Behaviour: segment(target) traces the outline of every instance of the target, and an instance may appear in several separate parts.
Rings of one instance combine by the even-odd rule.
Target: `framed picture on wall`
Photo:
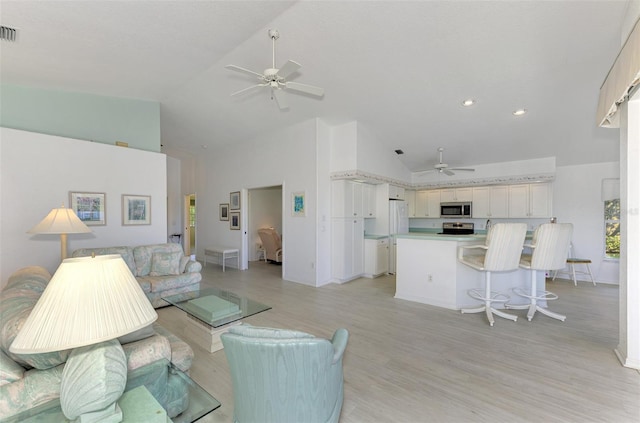
[[[239,192],[234,192],[230,193],[230,210],[240,210],[240,192],[238,191]]]
[[[292,192],[292,216],[297,217],[305,217],[305,192]]]
[[[80,220],[88,226],[95,226],[106,225],[106,193],[82,192],[69,192],[69,203],[70,207],[76,214]]]
[[[219,220],[222,221],[229,221],[229,204],[227,203],[221,203],[219,206]]]
[[[229,215],[230,225],[230,229],[233,230],[240,230],[240,212],[230,212]]]
[[[122,225],[147,225],[151,224],[151,196],[122,194]]]

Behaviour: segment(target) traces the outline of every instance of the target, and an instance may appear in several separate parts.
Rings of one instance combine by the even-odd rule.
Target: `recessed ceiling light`
[[[208,145],[204,144],[202,145],[201,146],[202,149],[207,149],[208,147]]]
[[[476,101],[473,99],[467,99],[462,102],[462,106],[469,107],[475,104]]]
[[[521,116],[527,113],[527,110],[525,109],[518,109],[514,111],[513,110],[513,115],[516,116]]]
[[[397,155],[401,155],[404,154],[403,150],[399,149],[396,149],[395,152]]]

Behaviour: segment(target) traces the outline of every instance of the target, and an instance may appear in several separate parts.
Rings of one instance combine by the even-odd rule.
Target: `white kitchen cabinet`
[[[369,184],[363,184],[362,186],[363,218],[376,218],[376,198],[377,200],[376,191],[376,186]]]
[[[347,180],[337,180],[332,182],[332,217],[363,217],[363,184]]]
[[[382,239],[365,239],[364,254],[364,276],[369,277],[375,277],[388,272],[389,268],[389,238],[384,238]]]
[[[393,185],[389,185],[389,199],[400,200],[404,200],[405,193],[405,189],[401,187]]]
[[[407,205],[408,216],[409,218],[416,217],[415,212],[416,195],[416,191],[414,190],[405,190],[405,201]]]
[[[440,214],[441,190],[421,190],[416,192],[415,217],[428,218],[440,218]]]
[[[340,282],[345,282],[361,276],[364,272],[364,218],[333,218],[332,223],[332,277]]]
[[[440,202],[461,202],[472,201],[473,197],[473,192],[472,188],[457,188],[453,189],[440,189]]]
[[[550,184],[542,183],[537,184],[531,184],[513,185],[509,186],[509,218],[546,218],[551,216],[552,212],[552,190]]]
[[[474,218],[505,218],[509,217],[509,190],[508,186],[487,186],[483,187],[477,187],[473,188],[472,207],[472,214]]]

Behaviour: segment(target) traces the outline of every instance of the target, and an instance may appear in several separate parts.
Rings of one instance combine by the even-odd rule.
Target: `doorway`
[[[183,222],[184,231],[183,248],[186,256],[196,254],[196,194],[189,194],[184,196],[184,224]]]
[[[247,225],[247,253],[248,262],[260,260],[263,256],[264,252],[260,251],[261,241],[257,231],[261,228],[273,228],[282,238],[283,228],[283,188],[282,185],[272,186],[249,189],[247,193],[248,214]],[[283,272],[284,270],[284,239],[283,241]]]

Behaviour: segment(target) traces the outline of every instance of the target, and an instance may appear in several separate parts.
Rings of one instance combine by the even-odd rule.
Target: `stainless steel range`
[[[444,222],[443,225],[441,234],[448,235],[470,235],[474,234],[474,223],[460,222]]]

